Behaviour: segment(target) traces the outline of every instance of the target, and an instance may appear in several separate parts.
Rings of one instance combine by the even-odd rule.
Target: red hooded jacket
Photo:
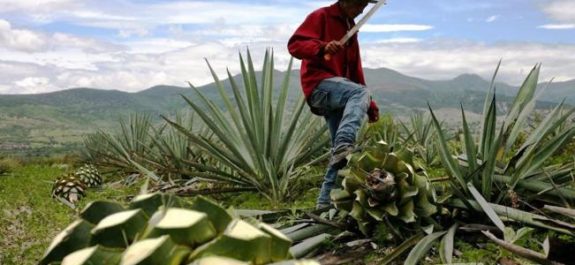
[[[340,40],[355,24],[354,20],[345,17],[338,3],[336,3],[330,6],[321,8],[312,12],[298,28],[288,42],[288,49],[291,55],[302,60],[301,71],[301,82],[305,98],[309,97],[322,80],[333,77],[344,77],[354,82],[365,85],[365,81],[360,58],[358,39],[356,34],[344,45],[344,49],[336,54],[335,53],[329,61],[324,60],[323,48],[332,40]]]

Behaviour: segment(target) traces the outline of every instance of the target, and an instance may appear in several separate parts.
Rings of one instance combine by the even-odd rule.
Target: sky
[[[336,1],[292,0],[86,0],[0,0],[0,94],[20,94],[43,93],[79,87],[86,87],[137,92],[156,85],[187,86],[187,81],[198,87],[213,81],[205,60],[209,62],[222,79],[226,77],[226,68],[233,74],[239,74],[239,55],[249,48],[256,66],[261,66],[265,49],[273,49],[276,69],[285,71],[290,59],[286,44],[292,33],[311,11]],[[575,79],[575,0],[388,0],[388,4],[378,11],[362,29],[359,34],[363,65],[367,68],[389,68],[411,76],[434,80],[450,79],[464,73],[473,73],[490,79],[500,59],[502,64],[498,77],[499,81],[519,85],[531,68],[538,63],[542,63],[541,79],[560,81]],[[295,60],[294,69],[299,68],[299,61]]]

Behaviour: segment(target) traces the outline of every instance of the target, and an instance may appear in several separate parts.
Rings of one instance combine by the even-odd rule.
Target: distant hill
[[[57,147],[71,143],[80,142],[83,134],[99,129],[109,130],[117,127],[117,121],[131,113],[148,113],[158,118],[160,114],[170,115],[189,108],[181,97],[182,94],[194,101],[196,96],[190,87],[156,86],[136,93],[130,93],[114,90],[103,90],[91,88],[78,88],[43,94],[21,95],[0,95],[0,150],[45,147]],[[384,112],[389,112],[402,116],[414,110],[426,110],[428,102],[435,110],[443,109],[443,114],[455,113],[462,103],[466,110],[477,113],[481,112],[486,91],[491,83],[474,74],[464,74],[450,80],[434,81],[407,76],[389,69],[365,69],[366,80],[373,95]],[[565,82],[552,83],[541,97],[538,107],[548,108],[565,98],[569,104],[575,105],[575,80]],[[498,100],[503,106],[512,101],[517,88],[503,83],[497,83]],[[293,103],[301,96],[298,71],[292,71],[290,78],[290,97]],[[209,98],[221,103],[218,90],[213,83],[198,88]],[[274,74],[275,87],[279,87],[286,73],[277,71]],[[229,80],[223,80],[226,94],[232,97]],[[242,84],[239,76],[235,76],[236,82]]]

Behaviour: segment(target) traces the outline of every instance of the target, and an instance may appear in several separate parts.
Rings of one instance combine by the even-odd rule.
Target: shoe
[[[328,203],[328,204],[321,203],[317,203],[315,209],[318,210],[326,210],[330,208],[332,208],[333,205]]]
[[[353,145],[346,145],[336,149],[333,153],[329,163],[329,166],[338,169],[340,169],[346,166],[348,162],[346,158],[349,154],[353,153],[355,149]]]

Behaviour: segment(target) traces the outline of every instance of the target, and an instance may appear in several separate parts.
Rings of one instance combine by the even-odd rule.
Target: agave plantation
[[[358,139],[362,151],[349,156],[349,165],[340,172],[340,187],[331,192],[334,208],[325,211],[293,206],[293,202],[304,197],[313,200],[313,187],[318,187],[321,173],[329,156],[328,136],[321,120],[308,111],[303,98],[290,98],[288,93],[291,62],[283,81],[275,82],[273,52],[266,53],[260,76],[256,72],[249,50],[246,56],[240,55],[241,80],[227,73],[230,87],[226,87],[209,64],[221,101],[215,102],[191,85],[195,97],[181,97],[189,106],[189,112],[164,116],[158,124],[150,116],[135,114],[121,122],[117,132],[99,131],[84,138],[87,165],[75,170],[66,170],[53,184],[52,197],[77,211],[77,217],[53,239],[38,264],[321,264],[412,264],[472,262],[514,262],[509,264],[572,264],[572,259],[562,257],[575,242],[575,190],[573,150],[575,127],[572,121],[573,108],[562,103],[540,114],[535,108],[540,91],[536,91],[540,65],[534,67],[519,90],[513,103],[503,111],[496,98],[495,85],[488,88],[480,126],[471,126],[462,105],[461,122],[457,128],[448,128],[430,107],[428,112],[420,112],[404,122],[385,115],[378,123],[364,126]],[[132,186],[132,195],[85,203],[90,194]],[[486,244],[492,247],[490,257],[466,257],[464,252],[472,252]],[[263,208],[247,210],[237,201],[253,197]]]

